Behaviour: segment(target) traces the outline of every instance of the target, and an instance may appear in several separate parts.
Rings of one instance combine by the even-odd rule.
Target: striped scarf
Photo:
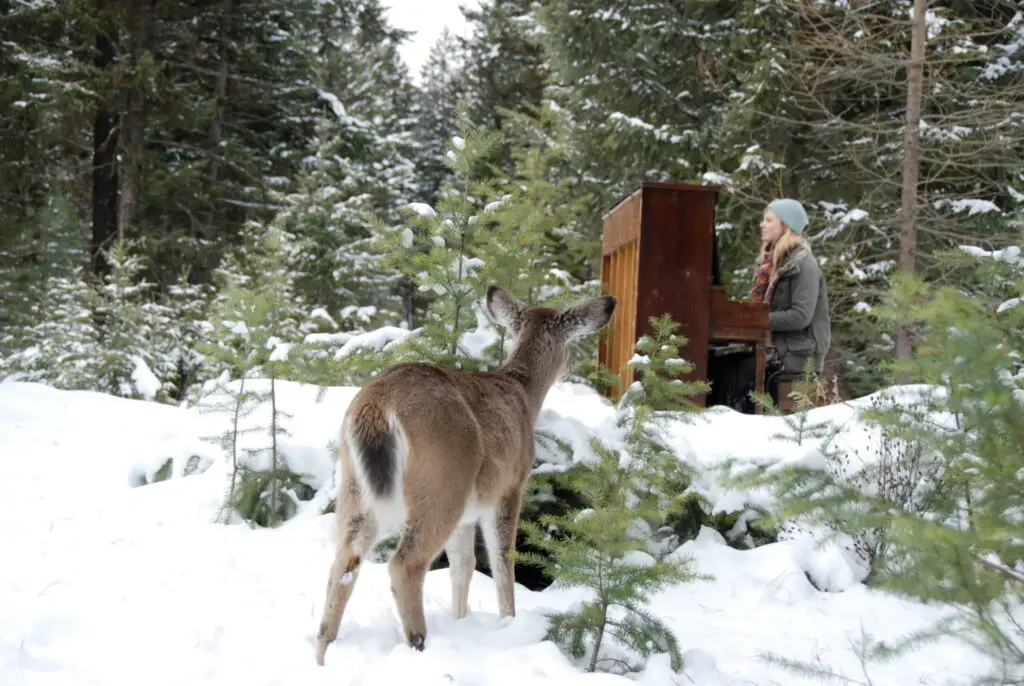
[[[773,264],[772,250],[769,246],[763,253],[761,262],[755,273],[751,294],[752,300],[756,302],[770,302],[778,276]],[[765,332],[765,341],[769,356],[774,355],[774,345],[770,329]]]
[[[770,298],[769,287],[773,280],[774,272],[770,248],[764,252],[762,256],[762,262],[757,268],[754,278],[751,294],[753,302],[766,302]]]

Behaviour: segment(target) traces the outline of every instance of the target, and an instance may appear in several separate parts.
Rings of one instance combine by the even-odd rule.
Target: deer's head
[[[533,367],[533,371],[548,377],[547,382],[551,383],[567,371],[571,343],[580,337],[598,332],[609,322],[617,304],[616,297],[604,296],[589,299],[565,308],[530,307],[520,299],[500,287],[493,285],[488,288],[486,299],[487,310],[495,322],[509,331],[515,343],[509,360],[519,357],[523,363]]]

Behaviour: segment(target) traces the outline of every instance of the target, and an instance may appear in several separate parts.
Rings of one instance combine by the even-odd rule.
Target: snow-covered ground
[[[322,493],[295,518],[274,531],[212,523],[226,486],[227,464],[218,446],[203,439],[227,428],[225,416],[93,393],[61,391],[35,384],[7,382],[0,385],[0,685],[68,685],[299,684],[580,685],[629,684],[627,677],[584,673],[544,638],[546,610],[567,608],[581,597],[579,591],[517,589],[518,616],[500,621],[490,578],[477,573],[470,591],[471,616],[458,622],[450,618],[447,570],[429,573],[426,587],[428,646],[422,654],[406,647],[400,637],[384,565],[368,564],[362,573],[337,640],[329,649],[324,668],[314,662],[315,638],[334,541],[333,516],[317,514],[331,490],[334,473],[330,449],[342,414],[356,388],[330,389],[319,403],[315,388],[281,383],[281,407],[293,416],[283,446],[295,468],[313,475]],[[836,547],[820,552],[794,540],[743,551],[726,546],[717,532],[706,530],[674,554],[693,556],[696,570],[715,579],[670,589],[655,597],[652,609],[674,629],[686,654],[685,675],[672,675],[665,657],[652,660],[641,684],[760,685],[816,683],[768,666],[761,656],[768,652],[827,665],[858,683],[864,681],[853,647],[863,631],[878,639],[903,635],[938,617],[939,610],[892,598],[861,585],[856,567]],[[674,426],[671,436],[683,458],[708,468],[729,456],[760,464],[805,459],[809,450],[771,437],[785,428],[781,419],[717,411],[695,424]],[[873,685],[962,684],[984,667],[980,657],[953,640],[936,643],[905,658],[869,668]],[[551,392],[540,424],[583,447],[590,431],[611,435],[614,411],[603,399],[577,385],[561,384]],[[721,510],[736,510],[759,495],[723,492],[709,477],[700,486]],[[854,424],[854,407],[837,405],[811,412]],[[174,459],[174,479],[142,486],[169,457]],[[200,474],[181,476],[191,456],[198,456]],[[833,588],[835,592],[815,591],[806,573]],[[863,431],[850,429],[848,440],[867,440]]]

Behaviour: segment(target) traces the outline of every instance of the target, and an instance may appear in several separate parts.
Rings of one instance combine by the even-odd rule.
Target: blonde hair
[[[801,245],[806,246],[806,240],[801,236],[794,232],[787,226],[782,234],[774,244],[772,248],[771,260],[773,268],[778,268],[787,255],[794,249]]]

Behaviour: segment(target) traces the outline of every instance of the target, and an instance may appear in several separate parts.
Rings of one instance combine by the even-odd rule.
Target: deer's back
[[[404,432],[410,447],[410,469],[415,469],[419,479],[455,481],[469,480],[479,500],[485,502],[497,497],[503,484],[526,478],[532,466],[533,416],[524,387],[513,378],[501,373],[471,373],[427,363],[407,363],[391,367],[366,384],[353,401],[354,417],[359,414],[360,408],[371,404],[393,414]]]

